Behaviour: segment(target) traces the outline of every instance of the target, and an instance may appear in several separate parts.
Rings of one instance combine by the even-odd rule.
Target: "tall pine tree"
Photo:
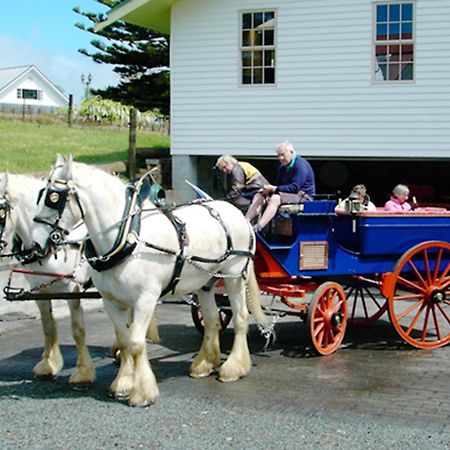
[[[126,23],[122,21],[117,21],[98,33],[94,33],[94,27],[95,23],[106,20],[106,16],[102,13],[83,12],[77,6],[74,11],[90,21],[89,27],[82,23],[75,24],[75,26],[98,37],[89,42],[96,49],[93,53],[85,49],[79,49],[80,53],[92,58],[96,62],[116,65],[113,70],[120,75],[121,79],[118,85],[104,89],[92,90],[92,94],[134,106],[142,111],[158,108],[163,114],[168,115],[170,102],[169,51],[168,37],[144,28]],[[94,0],[99,4],[112,8],[118,5],[123,0]],[[105,39],[100,40],[98,35]]]

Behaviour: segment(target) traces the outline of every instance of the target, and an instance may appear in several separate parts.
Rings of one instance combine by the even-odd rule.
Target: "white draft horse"
[[[1,239],[11,247],[13,239],[19,239],[25,249],[31,249],[32,245],[31,231],[34,224],[33,220],[35,213],[39,191],[45,187],[45,182],[29,176],[4,173],[0,175],[0,216],[2,216]],[[53,378],[59,373],[63,366],[63,357],[59,347],[56,323],[52,313],[52,307],[51,300],[40,300],[36,302],[40,312],[44,338],[44,349],[41,359],[33,368],[34,375],[39,378]],[[69,383],[75,388],[85,388],[92,384],[95,378],[95,369],[86,344],[84,319],[80,299],[68,300],[71,317],[72,335],[76,344],[77,358],[76,366],[69,379]],[[68,246],[55,252],[50,253],[37,261],[26,264],[26,268],[33,271],[63,274],[71,274],[79,264],[81,255],[78,248]],[[63,277],[53,284],[56,279],[41,275],[26,275],[24,275],[32,291],[42,293],[68,292],[75,293],[80,291],[80,285],[74,281]]]
[[[190,376],[196,378],[209,376],[220,365],[219,316],[211,287],[217,278],[223,278],[233,312],[234,340],[230,354],[219,370],[218,379],[224,382],[234,381],[248,374],[252,366],[247,340],[248,318],[247,300],[260,327],[268,327],[268,320],[261,308],[260,295],[254,272],[252,258],[255,248],[254,232],[240,211],[227,202],[217,201],[180,206],[168,214],[147,199],[142,205],[140,232],[135,232],[125,226],[126,230],[121,237],[120,231],[129,218],[139,213],[139,209],[127,209],[126,188],[118,178],[98,169],[58,156],[36,214],[36,224],[33,234],[36,249],[40,251],[48,245],[48,237],[55,228],[70,229],[82,215],[90,237],[91,249],[90,264],[105,264],[92,274],[93,282],[103,298],[105,308],[113,322],[120,347],[120,369],[110,388],[110,393],[120,399],[127,399],[131,406],[146,406],[154,402],[159,393],[158,387],[148,359],[145,336],[159,297],[178,297],[191,293],[197,293],[205,324],[205,330],[201,347],[190,367]],[[109,263],[121,252],[122,244],[136,244],[134,250],[125,258],[110,267]],[[64,206],[50,207],[49,198],[57,192],[64,201]]]

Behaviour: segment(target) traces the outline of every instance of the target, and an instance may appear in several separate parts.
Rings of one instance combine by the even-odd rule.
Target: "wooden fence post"
[[[69,94],[69,98],[68,113],[68,127],[70,127],[72,126],[72,122],[73,104],[73,95],[71,94]]]
[[[127,168],[128,172],[128,176],[131,180],[135,175],[136,169],[136,134],[137,116],[137,112],[135,108],[130,108],[129,125],[129,140],[128,161]]]

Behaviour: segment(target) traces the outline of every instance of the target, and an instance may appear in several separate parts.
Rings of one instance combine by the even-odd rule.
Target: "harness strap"
[[[137,244],[140,228],[140,209],[136,207],[139,190],[135,189],[131,194],[129,190],[125,191],[127,196],[123,217],[127,219],[121,222],[116,240],[111,250],[103,256],[98,256],[91,240],[87,239],[84,251],[87,261],[96,271],[103,271],[111,268],[117,265],[133,252]]]
[[[247,261],[242,273],[247,272],[250,259],[254,257],[253,247],[254,241],[253,234],[250,235],[249,250],[234,250],[231,236],[224,222],[216,210],[205,204],[200,205],[205,207],[214,219],[218,221],[222,227],[225,233],[227,242],[227,248],[224,254],[218,258],[209,258],[197,256],[185,256],[185,249],[188,245],[188,237],[186,231],[186,224],[173,214],[171,209],[166,207],[160,207],[161,210],[171,222],[177,233],[179,245],[179,251],[174,251],[150,242],[144,242],[145,246],[177,257],[176,259],[172,276],[168,284],[161,293],[161,298],[169,292],[173,294],[180,279],[181,272],[186,261],[217,264],[222,262],[231,256],[239,256],[246,257]]]
[[[185,249],[188,244],[188,238],[186,232],[186,224],[173,214],[171,209],[165,208],[160,209],[171,222],[175,229],[177,234],[179,245],[179,250],[176,254],[176,259],[172,276],[166,288],[162,291],[161,296],[162,297],[171,291],[172,295],[174,293],[176,285],[177,285],[180,279],[181,272],[185,262],[186,258],[184,253]]]

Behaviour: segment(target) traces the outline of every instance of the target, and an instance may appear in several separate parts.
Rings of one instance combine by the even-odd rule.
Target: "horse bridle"
[[[40,190],[37,201],[38,205],[42,197],[45,193],[44,203],[48,208],[55,211],[54,215],[48,218],[40,217],[36,215],[33,220],[38,223],[44,224],[51,229],[46,247],[42,249],[35,248],[34,250],[39,254],[43,251],[45,252],[49,246],[56,247],[62,243],[65,236],[69,235],[69,231],[62,228],[59,224],[63,213],[68,203],[73,196],[81,213],[81,218],[84,219],[84,211],[80,202],[79,197],[71,180],[54,179],[54,180],[49,179],[46,187]]]
[[[7,242],[3,240],[3,234],[6,226],[6,222],[10,214],[11,208],[11,206],[6,198],[2,196],[0,196],[0,252],[3,251],[7,244]]]

